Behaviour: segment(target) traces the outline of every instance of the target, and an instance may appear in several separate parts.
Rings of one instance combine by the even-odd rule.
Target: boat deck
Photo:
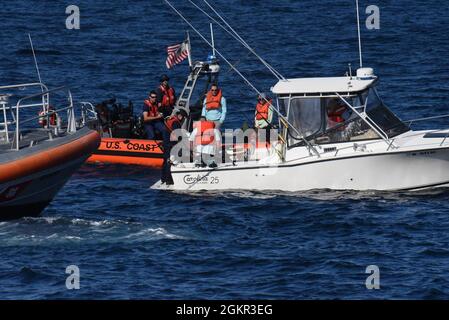
[[[26,130],[21,132],[21,139],[19,143],[20,145],[19,147],[20,149],[38,144],[41,142],[48,140],[51,136],[55,137],[54,136],[49,129],[43,129],[39,128],[39,129]],[[15,142],[14,139],[14,132],[10,132],[9,137],[10,141],[8,143],[5,138],[5,133],[0,133],[0,153],[5,152],[12,150],[12,147]]]

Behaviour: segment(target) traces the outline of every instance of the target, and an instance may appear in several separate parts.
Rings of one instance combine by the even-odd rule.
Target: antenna
[[[360,23],[359,6],[359,2],[360,1],[356,0],[357,19],[358,34],[359,50],[360,68],[364,67],[363,66],[362,55],[362,50],[361,33]]]
[[[31,47],[32,52],[34,59],[35,65],[39,80],[40,83],[42,83],[42,80],[40,74],[38,65],[34,49],[33,43],[31,37],[31,36],[29,33],[28,35]],[[42,89],[43,91],[43,88]]]
[[[215,45],[214,36],[213,25],[211,22],[210,24],[211,38],[211,42],[213,51],[213,55],[215,58],[216,54]]]

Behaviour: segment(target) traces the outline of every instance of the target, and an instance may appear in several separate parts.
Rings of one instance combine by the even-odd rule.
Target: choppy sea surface
[[[72,178],[40,217],[0,223],[0,299],[378,299],[449,299],[449,189],[409,193],[339,192],[324,190],[296,193],[272,192],[168,193],[150,190],[149,186],[158,178],[160,172],[140,167],[85,165]],[[43,80],[51,86],[69,84],[76,100],[101,101],[114,95],[123,101],[132,99],[138,106],[165,70],[165,47],[183,40],[186,25],[161,1],[77,1],[81,15],[81,30],[67,30],[65,26],[67,1],[20,1],[4,1],[0,9],[1,50],[0,73],[1,85],[35,81],[36,76],[26,33],[33,37]],[[387,104],[404,120],[449,113],[449,1],[361,1],[363,27],[368,4],[380,7],[380,30],[362,29],[364,64],[372,67],[381,78],[379,91]],[[337,76],[346,73],[348,63],[358,66],[357,37],[354,1],[292,1],[218,0],[212,2],[251,45],[286,77]],[[221,80],[230,110],[225,127],[239,126],[254,113],[254,93],[228,68],[224,66]],[[267,91],[276,83],[274,77],[238,44],[222,31],[216,29],[217,47],[247,75],[257,88]],[[186,1],[174,0],[174,4],[203,32],[208,33],[207,20]],[[66,269],[69,265],[78,265],[81,275],[80,290],[66,290]],[[368,290],[365,285],[368,265],[377,265],[380,271],[380,290]],[[184,63],[169,72],[174,86],[180,92],[188,71]],[[204,59],[209,52],[197,35],[192,34],[194,59]],[[416,128],[448,127],[449,121],[444,119],[422,124]]]

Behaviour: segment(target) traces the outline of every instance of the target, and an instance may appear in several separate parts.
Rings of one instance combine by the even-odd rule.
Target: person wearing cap
[[[176,98],[175,91],[169,84],[169,79],[168,75],[163,74],[160,79],[160,86],[156,89],[157,96],[157,100],[160,110],[165,118],[171,116],[176,102]]]
[[[209,121],[213,121],[215,124],[215,129],[220,130],[220,128],[224,122],[226,117],[227,107],[226,100],[223,95],[222,91],[217,84],[213,84],[210,90],[207,94],[203,104],[203,107],[201,116],[205,117]]]
[[[184,121],[188,115],[184,108],[176,111],[174,115],[166,119],[165,123],[168,134],[164,136],[163,146],[164,150],[164,160],[162,169],[161,174],[161,182],[169,185],[173,185],[173,180],[170,168],[172,164],[170,160],[171,155],[171,151],[174,145],[183,139],[176,134],[174,130],[181,129]]]
[[[272,104],[272,99],[265,94],[266,93],[261,93],[258,97],[258,102],[256,106],[255,113],[255,118],[254,122],[255,128],[260,129],[266,129],[270,127],[272,122],[273,115]]]

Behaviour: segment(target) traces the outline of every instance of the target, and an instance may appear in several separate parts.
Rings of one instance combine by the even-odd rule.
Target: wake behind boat
[[[75,110],[70,90],[64,87],[49,89],[42,83],[29,83],[25,84],[0,86],[0,220],[14,219],[22,217],[39,215],[51,201],[72,175],[85,161],[98,146],[100,139],[98,133],[84,126],[78,126],[75,117]],[[60,103],[58,108],[53,107],[56,103]],[[62,92],[64,97],[58,96]]]
[[[171,170],[174,184],[169,185],[158,182],[151,188],[169,190],[216,190],[241,189],[298,191],[314,189],[357,190],[413,190],[449,186],[449,129],[413,131],[411,126],[424,118],[405,122],[400,120],[384,103],[377,90],[379,79],[371,68],[363,67],[360,46],[360,67],[354,76],[350,67],[346,76],[334,77],[286,79],[259,57],[262,62],[278,77],[278,82],[270,89],[277,101],[270,107],[278,118],[278,138],[267,146],[265,157],[256,152],[243,159],[224,162],[216,161],[215,167],[205,167],[189,161],[174,161]],[[261,93],[217,50],[218,55],[256,91]],[[170,2],[166,1],[208,44],[212,46]],[[217,153],[215,160],[226,158]],[[238,37],[250,51],[255,52]]]

